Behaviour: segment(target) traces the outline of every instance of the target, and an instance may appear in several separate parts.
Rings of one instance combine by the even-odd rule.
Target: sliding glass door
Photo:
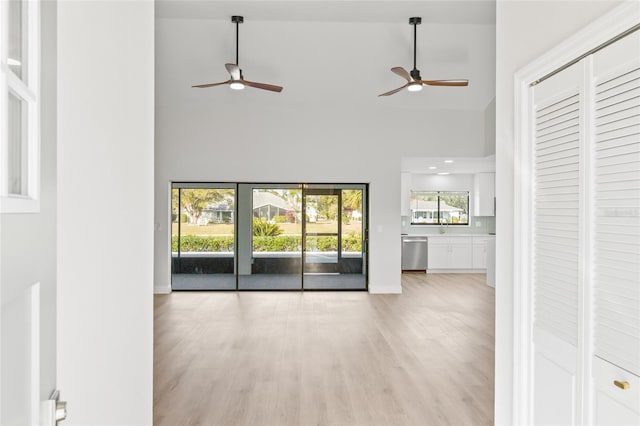
[[[304,226],[304,289],[366,289],[366,284],[366,226],[365,195],[365,185],[319,184],[309,184],[304,187],[304,207],[306,212]]]
[[[172,185],[172,210],[171,214],[172,236],[171,240],[172,250],[172,290],[220,290],[236,288],[235,269],[235,244],[236,184],[178,184]]]
[[[367,254],[367,187],[363,184],[266,184],[249,183],[229,184],[200,183],[174,183],[171,190],[172,198],[171,214],[172,220],[172,256],[171,265],[173,290],[347,290],[366,289]]]
[[[302,290],[302,243],[301,239],[302,219],[302,192],[300,184],[239,184],[240,216],[238,239],[240,244],[238,284],[239,290]]]

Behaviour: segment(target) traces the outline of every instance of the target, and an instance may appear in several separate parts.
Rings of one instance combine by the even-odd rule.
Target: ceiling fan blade
[[[388,96],[396,93],[407,87],[410,84],[408,83],[398,88],[382,94],[378,95],[379,97],[382,96]]]
[[[276,92],[281,92],[283,89],[283,87],[279,86],[262,83],[254,82],[246,80],[241,80],[241,82],[248,86],[265,90]]]
[[[228,84],[232,81],[230,80],[226,80],[228,81],[218,83],[214,83],[198,85],[193,85],[192,88],[205,88],[217,86],[221,85]]]
[[[239,66],[237,64],[227,63],[225,66],[230,75],[233,81],[234,80],[239,80],[241,79],[241,75]]]
[[[391,71],[407,80],[409,82],[413,81],[409,73],[404,68],[400,67],[393,67],[395,68],[391,68]]]
[[[460,79],[458,80],[420,80],[420,82],[426,85],[435,86],[468,86],[468,80]]]

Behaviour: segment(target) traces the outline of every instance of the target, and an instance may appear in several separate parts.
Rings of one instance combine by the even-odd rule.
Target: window
[[[411,217],[411,225],[439,225],[443,224],[452,225],[469,225],[469,192],[417,191],[411,191],[410,199]]]
[[[39,111],[40,105],[39,92],[40,78],[39,55],[39,1],[7,0],[0,2],[0,180],[1,213],[39,212]]]

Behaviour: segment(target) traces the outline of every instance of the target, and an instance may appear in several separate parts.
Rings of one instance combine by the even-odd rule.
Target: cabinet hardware
[[[629,389],[630,387],[630,386],[629,382],[625,381],[621,381],[615,380],[613,382],[614,385],[623,390]]]

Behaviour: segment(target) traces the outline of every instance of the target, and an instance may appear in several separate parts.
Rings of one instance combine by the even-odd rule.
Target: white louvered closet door
[[[581,193],[580,171],[583,154],[581,150],[583,97],[582,88],[582,64],[577,64],[536,86],[534,92],[534,112],[533,129],[535,136],[532,155],[533,187],[533,260],[532,264],[534,327],[533,387],[534,423],[539,425],[575,423],[576,378],[577,368],[579,301],[582,274],[580,257]]]
[[[593,59],[594,133],[592,153],[592,186],[593,274],[592,278],[593,298],[593,373],[595,389],[594,420],[595,424],[640,425],[640,31],[595,54]],[[628,384],[627,390],[616,386],[615,382]]]
[[[533,216],[531,234],[533,245],[531,264],[533,299],[533,423],[540,425],[594,424],[599,425],[640,425],[640,30],[587,57],[534,87],[531,123],[534,134],[531,155]]]

